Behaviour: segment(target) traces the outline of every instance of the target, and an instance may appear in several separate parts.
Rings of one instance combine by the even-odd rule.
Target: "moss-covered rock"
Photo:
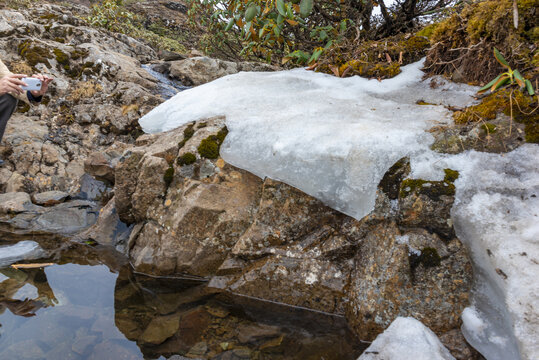
[[[413,36],[401,34],[393,37],[387,38],[382,41],[366,41],[359,44],[354,44],[346,43],[337,44],[330,48],[316,69],[318,71],[329,73],[343,77],[346,76],[359,75],[363,77],[376,78],[382,79],[394,77],[401,72],[400,67],[418,60],[425,55],[426,51],[430,44],[428,38],[424,36]]]
[[[444,180],[438,181],[431,181],[420,179],[405,179],[401,184],[399,196],[399,210],[398,221],[400,226],[408,228],[416,228],[420,227],[436,233],[443,238],[447,240],[455,236],[450,213],[453,204],[456,189],[453,183],[459,176],[459,172],[449,169],[444,169],[445,175]]]
[[[188,152],[178,157],[177,162],[177,164],[181,166],[185,165],[189,165],[195,163],[196,161],[196,155],[190,152]]]
[[[518,29],[514,29],[512,12],[513,0],[488,0],[477,2],[471,2],[462,9],[435,27],[430,38],[433,46],[428,53],[425,66],[429,73],[444,75],[456,81],[479,84],[486,84],[505,69],[496,61],[493,55],[493,47],[499,49],[512,67],[520,70],[524,76],[534,81],[539,75],[539,56],[537,52],[537,33],[535,29],[537,25],[537,0],[517,0],[519,18]]]
[[[219,156],[220,147],[224,141],[228,133],[228,129],[224,126],[216,135],[212,135],[205,139],[203,139],[197,149],[200,155],[205,158],[212,159],[217,159]]]
[[[163,179],[167,187],[171,184],[174,178],[174,175],[175,171],[173,166],[170,166],[165,172],[163,176]]]

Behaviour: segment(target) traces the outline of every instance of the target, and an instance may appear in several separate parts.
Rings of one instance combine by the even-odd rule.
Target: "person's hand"
[[[27,77],[27,75],[21,74],[8,74],[0,79],[0,96],[10,92],[21,94],[25,91],[20,87],[27,85],[20,79]]]
[[[53,81],[53,79],[45,75],[39,74],[35,74],[31,77],[41,80],[42,83],[41,90],[37,91],[31,91],[31,94],[35,97],[39,97],[44,95],[48,89],[49,84]]]

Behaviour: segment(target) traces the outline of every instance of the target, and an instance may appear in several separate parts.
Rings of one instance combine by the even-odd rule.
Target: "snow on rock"
[[[300,69],[273,73],[240,73],[182,92],[149,113],[139,121],[146,132],[166,131],[192,121],[218,115],[225,115],[230,132],[221,149],[221,155],[227,162],[258,175],[282,181],[320,199],[330,206],[358,219],[369,213],[373,208],[377,185],[386,171],[403,156],[411,156],[412,177],[441,181],[444,167],[460,171],[452,215],[457,235],[468,246],[474,267],[474,289],[472,304],[463,314],[463,332],[469,342],[489,360],[539,359],[539,217],[539,146],[530,144],[506,154],[489,154],[472,151],[456,155],[441,155],[428,150],[433,138],[426,132],[432,126],[449,120],[449,112],[442,106],[417,106],[416,101],[465,107],[476,88],[448,83],[438,79],[440,86],[432,88],[422,80],[421,62],[406,66],[398,77],[380,82],[356,77],[341,79]]]
[[[32,260],[40,258],[45,256],[45,252],[39,245],[39,244],[33,241],[25,240],[27,241],[21,241],[13,245],[3,246],[0,247],[0,267],[4,267],[19,261],[24,260]]]
[[[471,102],[476,88],[465,85],[456,85],[438,79],[439,86],[431,89],[429,81],[422,81],[421,61],[404,67],[402,73],[394,78],[382,81],[353,77],[344,79],[301,69],[269,73],[241,73],[225,77],[204,85],[180,93],[141,118],[140,123],[144,131],[151,133],[170,130],[192,121],[218,115],[226,115],[229,133],[221,149],[221,155],[227,162],[260,176],[282,181],[320,199],[330,206],[358,219],[362,218],[373,209],[377,185],[387,170],[401,157],[427,151],[434,139],[424,130],[449,120],[449,112],[442,106],[416,105],[418,99],[430,103],[461,106]]]
[[[460,177],[455,183],[457,189],[455,203],[452,210],[452,216],[457,235],[468,247],[474,268],[474,288],[471,306],[462,313],[463,332],[467,340],[489,360],[539,359],[539,237],[539,145],[527,144],[507,154],[491,154],[472,151],[454,156],[432,154],[412,162],[412,175],[425,178],[436,178],[442,176],[442,169],[448,167],[460,171]]]
[[[419,321],[411,317],[397,317],[383,333],[379,335],[367,349],[363,353],[358,360],[442,360],[454,360],[454,358],[444,346],[433,332]]]

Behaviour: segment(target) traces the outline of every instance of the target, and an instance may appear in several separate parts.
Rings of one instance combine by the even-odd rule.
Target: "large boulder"
[[[176,79],[180,80],[184,85],[191,86],[197,86],[214,80],[224,76],[234,74],[243,71],[273,71],[277,69],[272,66],[258,63],[240,62],[240,63],[211,58],[203,56],[199,56],[171,62],[169,70],[171,76]]]
[[[126,151],[115,168],[115,204],[120,220],[134,225],[126,250],[137,271],[158,275],[178,275],[187,273],[209,279],[208,290],[215,292],[227,292],[345,316],[361,339],[372,339],[386,328],[397,316],[415,316],[440,334],[459,327],[459,314],[468,303],[468,296],[471,284],[471,267],[465,249],[454,234],[446,212],[440,212],[441,219],[427,220],[439,204],[440,198],[425,196],[420,189],[415,192],[403,185],[410,166],[405,158],[399,161],[384,177],[380,185],[374,210],[362,220],[354,219],[330,208],[320,201],[284,183],[270,179],[262,179],[226,163],[219,155],[219,148],[225,134],[223,118],[218,117],[198,121],[162,134],[143,135],[137,139],[136,146]],[[409,205],[407,201],[414,196],[420,197],[421,206]],[[444,204],[453,202],[452,195],[444,192]]]

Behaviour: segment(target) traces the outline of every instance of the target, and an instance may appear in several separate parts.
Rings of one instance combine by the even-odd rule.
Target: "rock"
[[[346,305],[347,319],[354,330],[363,339],[372,339],[399,316],[413,316],[438,333],[444,332],[460,326],[460,315],[469,302],[469,293],[472,281],[471,263],[462,244],[456,238],[447,244],[435,235],[423,230],[401,234],[393,222],[377,224],[363,240],[357,252],[348,295],[349,301]]]
[[[90,154],[84,163],[84,170],[89,174],[95,177],[99,180],[103,180],[114,184],[114,170],[110,163],[109,159],[101,152],[95,152]]]
[[[33,202],[38,205],[45,206],[50,206],[58,204],[62,202],[69,197],[69,193],[58,191],[50,191],[46,192],[40,193],[33,195]]]
[[[134,360],[142,358],[139,351],[134,351],[133,349],[129,349],[125,347],[120,344],[113,341],[108,340],[98,344],[94,347],[92,352],[88,359],[89,360],[116,359]]]
[[[129,255],[138,271],[160,274],[170,274],[184,272],[200,276],[207,276],[213,274],[224,260],[239,235],[243,233],[251,220],[252,214],[259,201],[261,180],[253,175],[231,166],[226,166],[222,169],[215,167],[213,175],[206,178],[200,178],[201,162],[181,167],[175,162],[178,152],[178,143],[183,139],[185,127],[161,135],[144,147],[134,149],[126,154],[116,167],[115,201],[120,219],[127,223],[139,222],[151,219],[145,223],[140,233],[134,241]],[[181,151],[195,151],[201,140],[219,131],[223,118],[207,121],[206,127],[197,131],[183,147]],[[174,174],[168,189],[163,177],[170,165],[162,157],[173,159]],[[190,168],[193,176],[181,175]],[[161,262],[154,262],[155,257],[160,257]]]
[[[420,322],[411,317],[397,317],[391,324],[382,334],[378,336],[368,348],[363,353],[357,360],[407,360],[411,359],[422,360],[453,360],[455,359],[443,345],[434,333]]]
[[[50,208],[37,217],[34,223],[33,229],[47,232],[67,234],[78,232],[92,225],[97,219],[97,213],[96,204],[92,202],[79,200],[75,200],[69,202],[60,204]]]
[[[26,241],[21,241],[13,245],[5,246],[0,246],[0,267],[5,267],[17,262],[24,260],[32,260],[42,258],[46,255],[45,251],[39,246],[39,244],[33,241],[25,240]]]
[[[125,153],[116,168],[115,202],[121,220],[135,225],[129,240],[128,254],[137,271],[158,275],[190,274],[209,278],[208,291],[226,292],[345,316],[360,338],[374,338],[398,316],[414,315],[440,333],[459,327],[459,315],[467,304],[471,280],[471,267],[465,250],[457,239],[441,237],[428,231],[430,223],[422,222],[415,225],[402,222],[402,234],[396,220],[407,219],[402,213],[410,207],[404,206],[401,212],[392,200],[398,199],[403,179],[409,171],[406,160],[392,167],[380,185],[374,211],[359,222],[328,207],[318,200],[286,184],[270,179],[262,180],[217,158],[208,160],[200,155],[199,147],[203,140],[216,136],[223,123],[223,118],[210,118],[165,133],[143,135],[136,141],[136,146]],[[168,169],[174,169],[167,183],[164,179]]]
[[[160,58],[165,61],[173,61],[182,60],[186,59],[186,56],[178,53],[166,50],[161,50],[160,54]],[[176,4],[180,5],[179,3]]]
[[[186,356],[189,358],[197,357],[199,356],[203,356],[207,351],[207,343],[205,342],[200,342],[196,344],[189,350],[189,351]]]
[[[88,349],[94,344],[97,339],[97,336],[93,335],[89,335],[85,336],[79,337],[76,338],[72,345],[72,351],[82,356],[86,351]]]
[[[243,324],[238,327],[237,332],[237,337],[241,343],[247,343],[254,342],[261,339],[267,338],[278,337],[281,333],[280,329],[275,326],[266,325],[262,324],[252,325]]]
[[[177,79],[187,86],[197,86],[211,81],[226,75],[233,74],[239,72],[236,63],[232,62],[209,58],[210,57],[194,57],[182,60],[171,62],[170,73],[173,78]]]
[[[101,199],[108,190],[107,186],[103,182],[96,180],[88,174],[84,174],[79,181],[80,185],[78,190],[80,190],[76,196],[78,198],[85,200],[93,201]]]
[[[150,323],[145,330],[141,336],[140,340],[146,343],[157,345],[162,343],[177,332],[179,328],[179,324],[180,316],[176,314],[175,315],[155,317]]]
[[[263,64],[245,62],[239,63],[210,58],[203,56],[196,56],[181,60],[171,62],[170,71],[170,75],[182,82],[182,84],[189,86],[197,86],[227,75],[234,74],[240,71],[275,71],[275,67]]]
[[[1,223],[9,226],[18,233],[23,234],[30,234],[36,232],[42,233],[43,232],[57,234],[70,234],[79,232],[94,224],[97,218],[97,204],[93,202],[78,200],[75,200],[49,207],[43,208],[32,204],[19,207],[23,210],[13,217],[2,219]],[[26,194],[19,197],[22,199],[29,199],[29,195],[24,193],[15,193],[16,194]],[[9,193],[4,195],[9,195],[14,193]]]
[[[77,238],[94,240],[100,244],[113,246],[120,250],[125,250],[125,246],[127,243],[132,228],[125,225],[119,218],[115,206],[115,202],[113,197],[99,212],[99,216],[95,224],[93,225],[87,230],[77,236]]]
[[[436,233],[446,239],[452,239],[455,235],[451,213],[451,209],[453,205],[455,194],[455,187],[453,183],[458,177],[458,172],[446,169],[446,178],[441,181],[427,181],[420,179],[407,179],[401,182],[399,197],[399,225],[406,227],[418,227],[427,229]]]
[[[4,194],[0,194],[0,214],[17,213],[39,209],[34,205],[33,205],[29,194],[22,192],[9,192]]]
[[[481,355],[467,343],[463,335],[459,329],[455,329],[442,334],[439,338],[443,344],[457,360],[477,360],[482,359]]]
[[[26,178],[22,175],[16,172],[13,172],[6,183],[6,185],[5,189],[6,193],[15,192],[25,192],[26,189],[27,191],[27,183]]]

